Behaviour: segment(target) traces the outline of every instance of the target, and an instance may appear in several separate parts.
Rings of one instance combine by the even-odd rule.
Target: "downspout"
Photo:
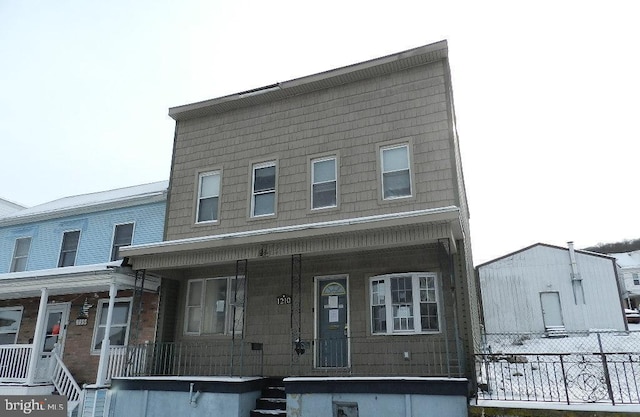
[[[27,376],[27,385],[33,385],[35,381],[35,376],[40,356],[40,347],[43,346],[43,337],[46,325],[45,321],[48,299],[48,292],[47,288],[41,288],[41,295],[35,329]]]
[[[101,387],[106,385],[107,370],[109,359],[110,332],[112,323],[115,300],[117,292],[117,288],[115,280],[113,280],[110,285],[109,294],[109,302],[106,322],[104,336],[102,343],[97,375],[96,382],[97,387]]]

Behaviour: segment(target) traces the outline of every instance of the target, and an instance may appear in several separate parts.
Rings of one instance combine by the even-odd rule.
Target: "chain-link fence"
[[[548,337],[544,334],[525,333],[513,334],[484,334],[482,348],[476,356],[476,368],[479,381],[478,398],[485,399],[579,403],[605,402],[611,404],[640,403],[640,331],[625,332],[615,331],[598,331],[585,333],[567,333],[560,337]]]

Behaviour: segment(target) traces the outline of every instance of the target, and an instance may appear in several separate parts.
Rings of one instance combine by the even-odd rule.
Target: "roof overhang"
[[[0,299],[13,299],[37,297],[41,296],[41,289],[46,288],[49,295],[80,294],[84,293],[108,291],[111,284],[115,283],[118,289],[135,288],[135,273],[128,267],[117,266],[123,261],[109,263],[70,267],[2,274],[0,276]],[[146,291],[156,291],[160,283],[157,277],[146,277],[144,286]]]
[[[350,252],[388,247],[408,246],[448,239],[451,243],[463,238],[459,207],[454,206],[438,208],[354,218],[224,234],[153,243],[122,248],[120,253],[127,258],[134,269],[165,269],[214,264],[229,262],[239,259],[255,259],[269,257],[282,257],[294,254],[305,254],[318,255]]]
[[[447,58],[448,54],[448,48],[446,40],[374,59],[320,73],[282,82],[251,90],[200,102],[169,108],[169,116],[176,120],[185,120],[223,112],[273,101],[362,80],[427,64]]]

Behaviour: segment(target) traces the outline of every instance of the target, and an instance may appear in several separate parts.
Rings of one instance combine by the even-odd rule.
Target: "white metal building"
[[[524,332],[545,333],[550,336],[593,329],[606,329],[625,330],[626,326],[621,299],[621,284],[619,280],[615,259],[608,256],[586,251],[575,250],[571,241],[568,248],[539,243],[477,266],[476,271],[479,280],[486,333]]]

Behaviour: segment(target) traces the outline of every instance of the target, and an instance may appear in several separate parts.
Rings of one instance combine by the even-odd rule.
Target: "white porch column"
[[[40,349],[43,344],[46,322],[45,324],[48,299],[48,292],[47,288],[41,288],[41,295],[38,312],[34,334],[27,375],[27,385],[31,385],[34,384],[38,364],[40,355]]]
[[[109,360],[110,331],[111,329],[113,312],[117,290],[115,281],[111,282],[109,292],[109,302],[106,322],[105,325],[104,337],[102,343],[98,369],[96,381],[96,385],[100,387],[106,385],[107,371]]]

